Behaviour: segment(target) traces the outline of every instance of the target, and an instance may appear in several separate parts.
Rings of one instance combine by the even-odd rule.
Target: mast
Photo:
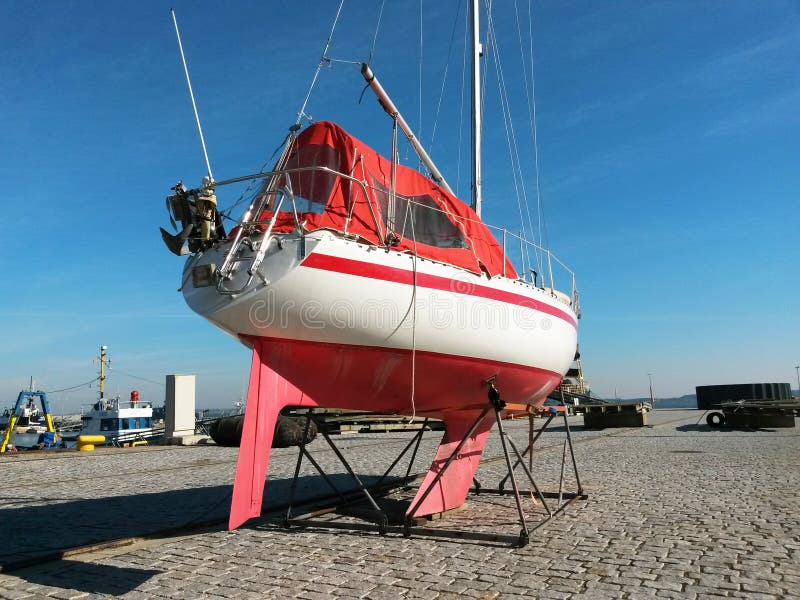
[[[472,60],[471,87],[472,95],[471,99],[472,125],[472,199],[471,206],[478,216],[481,217],[482,194],[481,189],[481,116],[480,93],[480,65],[481,45],[479,39],[479,0],[470,0],[472,16],[471,22],[472,30]]]
[[[107,358],[107,346],[103,345],[100,350],[101,350],[100,358],[99,393],[99,398],[102,399],[104,398],[104,389],[106,377],[105,372],[105,367],[110,363],[110,359]]]

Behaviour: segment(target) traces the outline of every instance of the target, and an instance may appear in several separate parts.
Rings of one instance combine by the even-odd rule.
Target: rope
[[[411,381],[411,395],[410,399],[412,408],[412,415],[409,423],[413,423],[416,415],[415,402],[415,381],[416,359],[416,319],[417,307],[416,303],[417,293],[417,264],[416,241],[414,243],[413,266],[413,282],[412,301],[413,305],[412,314],[412,358]],[[413,234],[413,217],[412,219],[412,236]]]
[[[411,397],[412,415],[409,424],[413,423],[416,415],[415,402],[415,379],[416,357],[416,320],[417,306],[416,302],[417,294],[417,248],[415,231],[414,226],[414,215],[410,208],[410,203],[407,203],[408,211],[410,219],[413,245],[414,250],[413,255],[413,276],[412,299],[412,358],[411,381]]]

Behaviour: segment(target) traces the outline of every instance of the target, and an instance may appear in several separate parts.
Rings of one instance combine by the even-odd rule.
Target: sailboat
[[[486,410],[489,389],[502,396],[507,411],[541,405],[568,369],[576,352],[579,309],[574,276],[568,270],[567,293],[558,289],[552,279],[554,256],[542,248],[548,277],[527,278],[515,270],[508,252],[521,241],[502,229],[495,236],[481,220],[478,0],[472,2],[473,198],[470,204],[458,200],[367,63],[361,66],[362,74],[392,121],[393,156],[385,158],[335,123],[320,120],[301,130],[298,119],[273,170],[215,182],[210,168],[200,187],[191,190],[178,183],[166,201],[172,222],[181,222],[176,235],[162,229],[162,237],[174,254],[187,255],[181,289],[189,308],[252,349],[249,390],[229,523],[231,529],[260,514],[272,436],[278,412],[285,407],[330,407],[442,419],[446,431],[421,489],[433,482],[436,493],[419,494],[413,505],[415,517],[444,512],[463,504],[496,414]],[[225,232],[215,200],[220,187],[246,181],[259,183],[247,209],[230,232]],[[398,164],[398,132],[405,134],[429,174]],[[436,475],[456,447],[461,449],[443,476]]]

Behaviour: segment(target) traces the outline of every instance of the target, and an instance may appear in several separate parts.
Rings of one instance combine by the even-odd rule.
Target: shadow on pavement
[[[695,423],[693,424],[686,424],[674,427],[677,431],[686,432],[701,432],[706,433],[711,432],[717,430],[712,428],[706,424]]]
[[[10,533],[0,546],[0,571],[7,572],[62,559],[66,550],[108,543],[133,537],[162,535],[200,528],[222,531],[226,529],[233,485],[223,485],[127,495],[65,501],[44,499],[33,495],[29,497],[8,497],[0,499],[0,523],[12,525]],[[267,480],[263,505],[263,511],[279,510],[288,502],[291,478]],[[331,494],[332,490],[320,475],[306,475],[298,478],[295,498],[296,502]],[[354,489],[355,485],[351,477],[345,473],[332,473],[327,477],[342,493]],[[364,485],[371,485],[377,477],[361,476]],[[387,481],[396,480],[390,476]]]
[[[682,432],[699,432],[703,433],[718,432],[739,432],[774,432],[774,429],[756,428],[733,428],[725,426],[717,427],[713,428],[706,424],[694,423],[696,424],[690,424],[678,426],[675,429]]]
[[[163,572],[158,570],[121,567],[109,565],[82,562],[70,560],[61,560],[54,564],[46,570],[25,572],[18,574],[20,578],[31,583],[47,586],[107,596],[118,596],[132,591],[154,576]]]
[[[182,528],[222,519],[228,512],[231,490],[231,486],[213,486],[160,492],[67,501],[43,499],[34,496],[25,498],[4,498],[0,507],[0,522],[10,524],[10,533],[0,547],[0,567],[4,572],[33,564],[61,558],[66,550],[127,538],[152,534],[167,529]]]

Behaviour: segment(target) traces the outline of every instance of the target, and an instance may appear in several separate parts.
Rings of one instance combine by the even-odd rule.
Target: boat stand
[[[562,512],[577,499],[588,500],[588,495],[584,492],[579,475],[563,393],[561,395],[561,405],[557,407],[549,407],[529,408],[529,439],[527,448],[521,453],[511,437],[505,432],[499,412],[506,406],[492,385],[489,394],[489,398],[496,412],[497,422],[508,472],[500,481],[497,488],[485,488],[473,477],[473,492],[476,496],[482,493],[504,495],[511,493],[514,495],[521,528],[518,539],[519,547],[525,546],[529,541],[531,531],[537,529]],[[559,413],[563,415],[565,432],[560,469],[558,492],[544,492],[540,490],[531,473],[533,449],[536,442]],[[522,495],[526,495],[533,499],[535,495],[548,515],[533,527],[529,529],[522,505]],[[574,492],[564,491],[567,450],[569,451],[577,488]],[[520,490],[515,477],[515,471],[520,465],[534,490]],[[534,427],[534,418],[535,414],[547,414],[547,419],[537,432]],[[552,510],[544,498],[557,499],[557,506]],[[516,458],[513,466],[506,442],[512,447]],[[510,479],[512,491],[505,490],[505,485]],[[528,456],[528,464],[523,460]]]
[[[507,407],[494,386],[490,385],[488,394],[489,402],[449,456],[436,475],[406,513],[405,521],[401,526],[390,525],[387,514],[378,505],[374,496],[386,493],[397,487],[398,483],[383,483],[400,461],[414,447],[404,478],[400,479],[400,484],[406,484],[418,478],[410,475],[423,434],[426,429],[427,420],[375,484],[367,489],[325,431],[320,427],[323,437],[356,484],[356,489],[345,493],[339,490],[301,442],[298,458],[290,490],[288,508],[283,521],[284,526],[314,526],[323,528],[353,530],[376,530],[382,535],[389,533],[400,533],[407,537],[414,535],[468,539],[492,542],[507,541],[522,548],[529,542],[531,533],[559,514],[577,499],[588,499],[580,481],[567,415],[563,401],[561,406],[529,410],[529,438],[527,447],[522,453],[504,428],[500,413]],[[434,489],[487,414],[493,411],[499,431],[504,460],[508,471],[496,488],[485,488],[474,478],[472,492],[476,495],[485,494],[514,495],[520,526],[519,535],[510,535],[419,526],[415,513]],[[563,415],[566,436],[563,445],[558,492],[542,492],[530,471],[534,445],[559,412]],[[311,512],[299,517],[292,516],[297,481],[303,457],[308,459],[340,500],[339,504]],[[368,502],[372,523],[342,523],[316,519],[364,499]],[[546,512],[546,516],[531,528],[526,519],[522,498],[523,494],[537,499]],[[570,492],[564,490],[567,449],[570,455],[578,491]],[[515,473],[520,465],[533,490],[520,490]],[[538,431],[534,431],[533,416],[547,413],[547,419]],[[315,418],[310,408],[306,415],[306,431]],[[553,509],[547,502],[548,498],[558,500]],[[506,490],[505,485],[510,480],[512,490]],[[513,463],[509,446],[516,459]],[[529,465],[524,464],[528,455]]]
[[[337,527],[341,524],[313,521],[311,519],[337,510],[346,505],[352,504],[364,499],[369,503],[375,524],[382,535],[388,532],[389,520],[387,514],[380,508],[375,500],[374,495],[385,493],[396,487],[397,483],[385,484],[383,483],[396,466],[413,446],[411,457],[404,477],[399,481],[404,484],[414,479],[410,474],[423,435],[427,428],[428,418],[424,420],[421,427],[374,485],[367,488],[352,468],[313,413],[313,409],[309,409],[306,414],[306,421],[290,490],[287,510],[283,522],[287,528],[293,525],[307,526],[312,525],[327,527]],[[305,456],[339,499],[341,504],[309,513],[302,518],[292,517],[292,510],[295,500],[296,487],[302,462]],[[356,489],[343,492],[337,487],[319,464],[307,450],[305,441],[312,421],[356,485]],[[351,529],[360,527],[349,523],[345,528]]]

